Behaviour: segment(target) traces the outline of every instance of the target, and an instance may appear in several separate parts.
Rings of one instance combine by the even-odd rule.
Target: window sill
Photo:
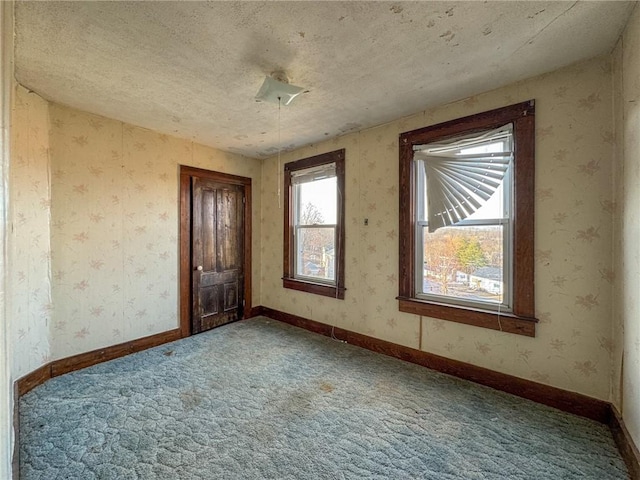
[[[399,301],[399,310],[403,312],[422,316],[426,316],[490,329],[532,337],[535,337],[535,327],[538,320],[534,318],[519,316],[512,313],[499,313],[492,311],[482,310],[430,302],[413,298],[397,297]]]
[[[305,292],[329,297],[339,299],[344,299],[345,288],[320,283],[316,283],[287,277],[283,277],[283,287]]]

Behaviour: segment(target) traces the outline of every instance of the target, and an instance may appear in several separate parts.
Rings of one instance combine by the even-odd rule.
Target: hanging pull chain
[[[278,97],[278,127],[277,125],[278,131],[278,164],[277,169],[278,167],[277,178],[277,186],[278,206],[279,210],[281,207],[281,177],[280,179],[281,173],[281,97]]]

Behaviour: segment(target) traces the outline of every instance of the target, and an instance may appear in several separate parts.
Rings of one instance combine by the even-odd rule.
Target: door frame
[[[189,166],[180,165],[180,172],[179,215],[180,229],[179,248],[179,293],[180,329],[182,338],[192,335],[191,325],[192,287],[192,256],[191,251],[192,201],[192,178],[196,177],[210,179],[220,183],[243,186],[245,202],[243,219],[244,225],[244,245],[243,249],[244,263],[244,296],[245,302],[242,319],[247,318],[251,311],[251,279],[252,275],[251,264],[251,241],[252,235],[251,220],[252,216],[251,211],[251,178],[217,172]]]

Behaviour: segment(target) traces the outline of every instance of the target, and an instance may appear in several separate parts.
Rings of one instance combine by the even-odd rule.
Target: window
[[[504,312],[511,312],[510,269],[510,258],[512,203],[512,185],[510,174],[513,158],[513,127],[510,123],[497,129],[453,137],[446,141],[414,146],[415,189],[418,194],[416,198],[416,269],[416,298]]]
[[[405,133],[400,136],[400,267],[399,306],[401,311],[532,336],[535,332],[533,279],[534,177],[534,102],[530,101]]]
[[[285,207],[284,266],[283,287],[341,299],[344,299],[344,189],[345,153],[344,149],[296,161],[285,165]]]

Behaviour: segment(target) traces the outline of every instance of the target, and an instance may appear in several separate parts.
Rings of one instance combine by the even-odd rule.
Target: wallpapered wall
[[[615,347],[613,377],[613,401],[622,413],[627,428],[635,441],[636,445],[640,445],[640,246],[638,242],[640,233],[640,10],[636,8],[614,53],[615,65],[616,107],[617,139],[622,148],[619,156],[620,166],[617,170],[616,183],[616,201],[621,210],[616,247],[616,268],[620,271],[616,281],[620,288],[616,289],[614,300],[615,311],[614,322]]]
[[[12,376],[14,380],[48,362],[50,357],[49,330],[52,315],[50,270],[51,266],[50,243],[50,205],[51,201],[49,147],[49,104],[37,95],[16,84],[13,93],[14,99],[11,123],[11,166],[9,175],[10,191],[10,221],[13,229],[9,237],[9,275],[8,288],[10,339],[14,355]]]
[[[281,288],[283,212],[277,201],[277,170],[282,168],[274,158],[267,161],[263,170],[262,253],[262,305],[405,345],[491,369],[603,399],[609,399],[612,342],[611,303],[614,274],[612,267],[612,219],[615,209],[612,186],[614,143],[612,108],[612,71],[608,56],[583,63],[384,125],[285,154],[284,163],[339,148],[346,148],[346,299],[342,301]],[[540,321],[535,339],[424,317],[422,339],[418,338],[420,317],[399,313],[396,298],[398,290],[398,137],[399,133],[529,99],[536,99],[536,314]],[[369,218],[369,226],[362,225],[365,218]]]
[[[16,85],[11,119],[10,220],[12,228],[8,238],[8,318],[14,380],[49,361],[177,327],[178,164],[184,164],[253,178],[253,302],[502,372],[615,402],[636,444],[640,442],[640,216],[640,10],[636,9],[612,58],[603,57],[374,128],[282,155],[285,162],[343,147],[347,153],[346,211],[347,225],[346,299],[339,301],[282,288],[282,200],[277,198],[278,160],[261,162],[49,103]],[[396,298],[398,282],[398,135],[402,132],[532,98],[536,100],[537,119],[536,226],[536,313],[540,321],[537,337],[533,339],[398,312]],[[621,159],[612,188],[614,155]]]
[[[281,288],[282,260],[282,201],[277,198],[278,160],[253,160],[49,103],[16,85],[12,115],[11,221],[14,228],[9,238],[11,336],[13,344],[13,379],[21,376],[52,360],[177,327],[178,164],[184,164],[253,178],[253,302],[506,373],[615,402],[636,442],[640,444],[640,346],[639,299],[640,253],[638,246],[640,206],[640,107],[640,12],[636,10],[613,57],[613,76],[610,57],[593,60],[378,127],[282,155],[285,162],[344,147],[347,152],[347,229],[346,300],[340,301]],[[533,339],[397,312],[398,239],[398,133],[532,98],[537,108],[536,237],[536,311],[540,321],[537,338]],[[614,144],[622,145],[621,168],[617,169],[615,194],[612,185]],[[613,102],[616,111],[614,136]]]
[[[253,178],[253,303],[259,304],[260,290],[260,161],[198,145],[191,142],[56,105],[51,105],[52,141],[52,252],[53,294],[52,357],[56,359],[172,329],[178,327],[178,192],[179,164],[188,165]]]
[[[178,324],[178,182],[179,163],[253,178],[253,302],[258,305],[260,296],[260,162],[150,131],[46,102],[18,86],[13,115],[13,162],[11,176],[14,232],[11,239],[13,247],[12,314],[15,324],[14,379],[32,371],[46,362],[176,328]]]
[[[17,331],[16,377],[48,361],[177,327],[178,163],[252,177],[254,181],[254,215],[253,302],[352,330],[529,379],[608,400],[613,342],[610,320],[614,273],[612,269],[612,217],[615,210],[612,186],[613,135],[611,67],[609,58],[599,58],[469,99],[284,155],[284,162],[339,148],[347,148],[347,227],[346,300],[339,301],[282,288],[282,211],[277,197],[278,165],[274,158],[264,163],[227,153],[46,102],[20,87],[16,93],[12,183],[15,229],[12,245],[23,250],[14,254],[14,264],[24,265],[23,281],[19,275],[12,315],[26,327]],[[532,98],[537,102],[536,272],[538,335],[533,339],[425,318],[422,339],[418,338],[420,318],[397,311],[398,239],[398,133]],[[53,299],[48,296],[50,267]]]

